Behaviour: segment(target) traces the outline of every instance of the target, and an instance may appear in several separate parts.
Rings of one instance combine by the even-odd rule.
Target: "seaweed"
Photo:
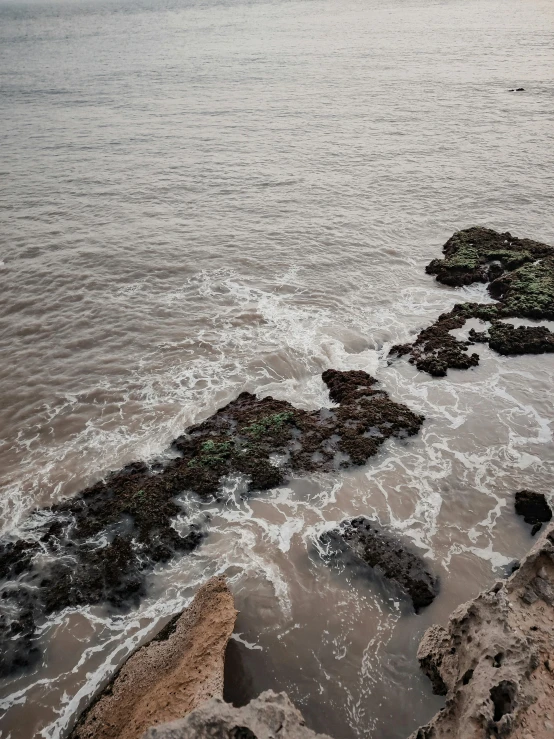
[[[488,292],[497,302],[493,304],[466,303],[458,304],[448,313],[443,314],[430,326],[421,330],[414,342],[392,346],[391,355],[408,355],[410,363],[433,376],[446,376],[448,369],[466,369],[479,365],[479,353],[468,351],[473,343],[487,343],[491,349],[505,355],[551,352],[554,345],[554,334],[545,327],[516,327],[501,320],[508,318],[554,319],[554,248],[534,241],[513,237],[509,232],[498,233],[490,229],[475,227],[454,234],[443,247],[444,258],[432,260],[426,268],[427,273],[435,275],[438,282],[456,287],[477,282],[488,283]],[[471,328],[467,341],[458,340],[450,332],[463,326],[470,317],[492,323],[488,332],[478,332]]]
[[[260,399],[246,391],[203,422],[189,428],[171,444],[177,456],[162,464],[133,463],[99,481],[72,498],[32,514],[38,537],[0,540],[0,571],[1,589],[0,642],[4,655],[0,675],[28,666],[41,655],[36,642],[36,628],[50,613],[81,606],[105,603],[110,610],[135,607],[146,592],[146,575],[154,565],[198,548],[206,533],[192,523],[180,534],[174,526],[175,518],[184,512],[183,494],[220,497],[223,478],[238,473],[247,478],[249,492],[261,491],[280,485],[292,474],[327,471],[366,463],[388,437],[402,438],[417,433],[424,418],[390,399],[371,376],[361,371],[343,372],[328,370],[321,375],[338,407],[306,412],[272,396]],[[275,454],[283,458],[280,466],[273,461]]]

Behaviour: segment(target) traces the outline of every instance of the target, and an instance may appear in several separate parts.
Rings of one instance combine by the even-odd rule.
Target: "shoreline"
[[[33,602],[31,590],[12,590],[23,614],[18,625],[8,624],[7,639],[19,638],[19,652],[14,653],[11,667],[24,668],[24,652],[34,659],[35,614],[92,603],[108,602],[114,607],[136,603],[144,593],[145,557],[162,564],[179,551],[193,551],[206,535],[192,523],[185,538],[177,534],[168,522],[180,511],[173,498],[184,485],[199,495],[216,496],[220,480],[231,471],[248,475],[251,491],[268,489],[282,483],[291,473],[306,474],[363,465],[391,435],[401,439],[417,433],[424,419],[402,404],[393,403],[372,377],[363,371],[326,370],[322,375],[337,406],[308,413],[293,407],[289,402],[243,394],[202,423],[192,427],[172,444],[180,456],[164,465],[151,466],[136,462],[64,503],[48,509],[58,520],[48,521],[39,542],[30,540],[8,541],[0,552],[1,575],[9,581],[20,582],[23,574],[45,591]],[[503,354],[548,352],[554,347],[551,331],[545,327],[507,327],[503,320],[512,317],[550,320],[554,315],[553,248],[546,245],[515,239],[509,234],[496,234],[505,247],[475,249],[473,241],[484,232],[490,238],[490,229],[468,229],[469,238],[455,236],[444,245],[445,260],[433,260],[433,269],[446,280],[489,283],[489,292],[497,297],[496,305],[462,304],[422,331],[413,344],[394,347],[390,354],[409,354],[411,363],[435,376],[443,376],[450,367],[466,369],[478,363],[478,355],[465,353],[473,343],[486,343]],[[473,331],[466,342],[455,339],[449,331],[462,327],[469,317],[490,323],[489,333]],[[72,554],[82,558],[82,570],[58,571],[56,560],[68,552],[63,547],[72,547]],[[33,566],[38,552],[47,548],[53,564],[49,580]],[[104,553],[90,547],[90,538],[106,530],[111,538]]]

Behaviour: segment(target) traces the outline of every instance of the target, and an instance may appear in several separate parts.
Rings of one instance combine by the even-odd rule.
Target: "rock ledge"
[[[421,667],[431,680],[435,693],[446,695],[446,705],[430,722],[412,735],[411,739],[483,739],[487,737],[512,737],[516,739],[539,739],[554,736],[554,548],[554,525],[550,525],[510,578],[496,583],[491,589],[480,594],[454,611],[446,628],[435,625],[427,630],[420,644],[418,655]]]
[[[226,646],[234,627],[236,615],[233,598],[223,577],[214,577],[201,587],[190,606],[171,620],[152,640],[135,651],[111,681],[82,716],[71,735],[71,739],[138,739],[151,725],[173,720],[182,716],[210,698],[222,695],[224,658]]]
[[[273,739],[331,739],[327,735],[317,734],[306,727],[302,716],[285,693],[277,694],[270,690],[263,693],[244,707],[236,708],[220,699],[214,699],[209,701],[183,719],[152,728],[144,735],[144,739]]]

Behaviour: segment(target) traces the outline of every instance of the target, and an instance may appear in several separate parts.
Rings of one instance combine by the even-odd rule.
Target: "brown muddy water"
[[[4,533],[22,530],[32,506],[62,499],[129,461],[163,455],[170,440],[243,390],[284,398],[308,410],[330,402],[319,375],[325,368],[363,369],[375,375],[392,397],[427,416],[421,434],[406,441],[387,442],[370,464],[345,474],[315,475],[251,498],[241,498],[241,484],[228,481],[225,503],[203,502],[183,491],[191,519],[208,522],[210,535],[196,552],[155,571],[141,608],[110,618],[100,606],[61,614],[42,629],[43,661],[31,671],[1,682],[1,738],[63,737],[91,693],[160,620],[187,604],[199,583],[215,573],[227,574],[240,610],[232,652],[242,671],[230,676],[229,692],[242,696],[270,688],[288,691],[312,727],[338,738],[403,739],[442,705],[418,670],[414,653],[424,629],[498,577],[530,546],[529,530],[513,513],[513,491],[526,487],[551,494],[553,487],[554,356],[503,358],[480,346],[481,366],[436,381],[401,360],[387,364],[387,349],[413,335],[456,301],[483,294],[481,288],[454,290],[436,285],[423,269],[454,230],[480,224],[554,244],[554,6],[550,0],[268,0],[264,2],[169,0],[6,2],[0,2],[1,229],[0,238],[0,424],[1,514]],[[352,513],[375,516],[420,547],[443,582],[434,604],[417,616],[384,583],[326,567],[315,546],[321,530]]]

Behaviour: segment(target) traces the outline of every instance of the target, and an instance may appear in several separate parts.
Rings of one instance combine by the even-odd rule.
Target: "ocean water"
[[[42,628],[43,660],[34,670],[0,683],[0,738],[63,737],[95,689],[160,620],[187,604],[201,581],[213,573],[227,574],[239,611],[233,646],[247,692],[286,689],[312,727],[340,739],[403,739],[442,706],[419,671],[415,655],[421,634],[430,623],[445,623],[453,608],[495,580],[531,545],[528,528],[513,515],[512,495],[523,487],[553,493],[554,356],[503,358],[480,346],[481,366],[437,380],[418,373],[404,361],[387,362],[388,351],[462,299],[487,299],[482,286],[453,290],[436,284],[423,270],[454,230],[480,224],[554,244],[554,6],[550,0],[203,0],[63,0],[53,3],[0,1],[0,518],[3,532],[20,531],[33,507],[63,499],[129,461],[163,455],[171,439],[244,390],[282,398],[309,409],[330,403],[320,375],[325,368],[361,368],[376,376],[392,397],[427,417],[418,437],[387,443],[366,467],[334,475],[314,475],[244,500],[239,483],[227,483],[225,504],[202,501],[184,493],[190,518],[209,524],[210,535],[195,553],[158,569],[151,577],[149,595],[138,610],[112,618],[100,607],[62,613]],[[418,616],[382,584],[326,567],[315,545],[320,531],[354,513],[374,516],[418,546],[442,579],[441,595]]]

